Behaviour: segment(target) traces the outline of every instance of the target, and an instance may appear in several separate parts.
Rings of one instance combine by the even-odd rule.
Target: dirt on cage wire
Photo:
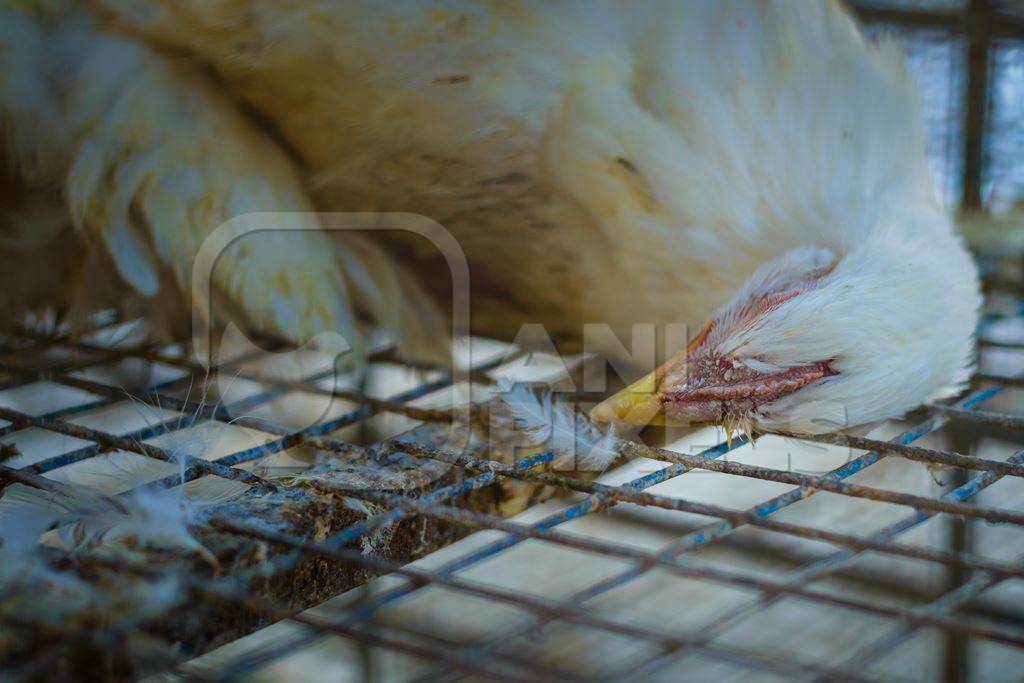
[[[587,364],[576,358],[555,362],[480,340],[468,380],[457,385],[451,373],[400,366],[384,348],[375,354],[367,384],[348,386],[308,351],[226,359],[215,380],[176,347],[154,347],[138,323],[111,324],[84,337],[28,328],[5,336],[0,399],[3,495],[52,512],[17,520],[22,533],[5,535],[0,611],[4,677],[13,680],[239,679],[370,680],[929,680],[965,670],[979,680],[1012,680],[1024,659],[1024,533],[1024,456],[1019,451],[1024,421],[1024,325],[1014,271],[996,277],[982,333],[980,370],[968,394],[864,433],[798,439],[775,435],[725,441],[716,429],[654,434],[617,441],[618,465],[603,474],[567,470],[556,448],[521,430],[493,385],[498,378],[527,379],[568,390],[581,385]]]
[[[7,501],[29,502],[10,522],[27,524],[27,536],[43,534],[43,552],[37,555],[5,538],[4,560],[11,574],[0,598],[0,657],[14,677],[128,679],[175,664],[361,584],[381,571],[358,558],[399,565],[447,544],[467,532],[464,525],[403,509],[381,495],[450,502],[470,510],[507,518],[554,491],[546,482],[505,479],[500,475],[508,465],[550,470],[553,459],[517,432],[505,405],[492,398],[459,411],[472,387],[454,386],[452,373],[404,368],[388,360],[387,348],[375,354],[368,388],[338,388],[332,361],[313,352],[243,354],[211,372],[187,359],[177,347],[158,349],[146,340],[142,323],[109,324],[86,336],[29,327],[5,338],[0,416],[5,457],[0,470]],[[505,345],[493,345],[468,378],[477,382],[498,366],[523,369],[524,357]],[[159,528],[150,543],[108,541],[135,522]],[[169,542],[156,515],[183,516],[183,523]],[[61,520],[47,510],[36,524],[23,518],[48,506],[65,514]],[[323,542],[336,555],[315,553],[298,543]],[[485,463],[482,475],[470,479],[466,462]]]

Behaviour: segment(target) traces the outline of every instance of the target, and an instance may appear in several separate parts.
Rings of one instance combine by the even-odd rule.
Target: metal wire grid
[[[982,209],[999,214],[1011,208],[1024,197],[1024,184],[1017,161],[1022,148],[1021,113],[1024,109],[1024,87],[1020,76],[1024,65],[1024,14],[1017,0],[845,0],[862,19],[867,35],[890,34],[896,36],[908,57],[908,64],[921,93],[928,140],[928,155],[940,194],[949,208]]]
[[[890,442],[840,435],[814,437],[816,441],[845,444],[866,452],[822,476],[729,462],[721,457],[746,442],[741,439],[691,455],[629,442],[621,454],[669,463],[657,471],[616,486],[534,469],[555,456],[550,453],[510,464],[394,441],[381,445],[420,459],[446,462],[464,471],[465,479],[416,498],[372,491],[343,491],[388,509],[324,541],[314,542],[256,528],[236,519],[211,518],[213,528],[279,545],[295,551],[253,571],[280,571],[309,554],[405,578],[406,584],[370,598],[342,619],[297,615],[246,589],[245,575],[208,580],[186,576],[188,589],[205,598],[249,605],[302,624],[307,632],[212,674],[179,671],[185,677],[225,681],[249,673],[317,638],[331,634],[419,658],[433,665],[417,681],[440,680],[457,671],[493,680],[580,680],[579,674],[502,651],[502,644],[544,622],[559,621],[647,642],[659,653],[627,662],[601,680],[643,679],[693,651],[709,658],[802,680],[872,680],[857,666],[897,648],[922,628],[935,628],[964,637],[986,639],[1017,648],[1024,647],[1024,630],[967,615],[959,609],[1001,582],[1024,577],[1024,566],[959,550],[937,550],[899,542],[898,537],[939,514],[1017,526],[1024,524],[1024,511],[972,505],[973,496],[1002,478],[1024,476],[1024,450],[1003,462],[911,445],[917,439],[957,422],[1021,429],[1024,417],[977,410],[988,401],[1018,382],[983,377],[984,385],[952,405],[929,407],[925,419]],[[0,435],[32,427],[84,439],[89,444],[20,468],[2,467],[3,478],[45,488],[47,473],[112,449],[120,449],[167,461],[172,454],[142,441],[169,429],[182,429],[200,419],[246,421],[240,413],[293,391],[324,393],[319,372],[296,382],[270,383],[264,391],[231,405],[206,406],[168,395],[173,388],[204,381],[206,371],[180,356],[152,351],[149,347],[109,347],[28,333],[8,339],[0,368],[11,378],[6,388],[42,380],[86,391],[96,398],[38,416],[0,407],[0,418],[9,422]],[[711,641],[724,630],[785,596],[888,619],[892,627],[844,662],[826,666]],[[754,590],[761,596],[722,614],[693,635],[625,623],[588,610],[588,602],[657,568],[676,576]],[[459,572],[529,539],[628,560],[635,565],[555,602],[462,579]],[[296,432],[281,430],[276,440],[209,461],[190,459],[184,475],[186,481],[210,474],[272,489],[281,486],[237,467],[304,442],[328,451],[351,454],[365,449],[330,437],[339,429],[387,411],[423,420],[446,420],[448,412],[409,406],[408,402],[451,384],[451,375],[447,374],[383,401],[352,391],[329,392],[359,405],[355,410]],[[532,615],[532,619],[482,644],[448,642],[410,628],[399,634],[373,623],[374,614],[428,586],[438,586],[513,606]],[[963,573],[969,578],[930,603],[909,607],[812,588],[813,581],[841,570],[864,551],[924,561]],[[433,571],[402,566],[346,548],[353,542],[408,515],[427,515],[475,529],[500,530],[505,537]],[[691,564],[685,556],[746,526],[833,544],[835,552],[777,578]],[[133,389],[134,398],[182,413],[170,421],[117,436],[69,422],[68,418],[124,400],[126,390],[69,374],[129,358],[184,368],[186,376]],[[716,518],[655,553],[559,531],[560,524],[615,506],[619,501]],[[775,514],[822,491],[913,508],[905,518],[863,537],[773,519]],[[585,497],[536,523],[528,525],[451,506],[455,496],[505,478],[546,484]],[[794,488],[744,511],[646,492],[650,487],[695,469],[789,484]],[[851,483],[845,480],[889,456],[974,472],[962,485],[938,498],[907,494]],[[78,351],[55,363],[35,366],[43,352],[56,347]],[[118,571],[149,574],[153,568],[120,562]],[[30,677],[41,663],[32,661],[10,675]],[[66,632],[60,637],[94,639],[101,634]],[[493,360],[474,368],[479,375],[498,363]],[[32,629],[31,622],[7,625]],[[258,429],[273,430],[261,421]]]

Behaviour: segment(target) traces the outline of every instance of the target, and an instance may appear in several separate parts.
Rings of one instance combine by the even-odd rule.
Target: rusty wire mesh
[[[883,438],[841,435],[799,441],[832,467],[811,471],[740,440],[699,448],[626,443],[621,451],[634,464],[596,479],[552,470],[553,452],[535,453],[512,460],[389,437],[416,424],[446,424],[453,413],[421,400],[453,388],[449,372],[419,370],[399,387],[336,387],[330,367],[283,379],[250,369],[243,354],[210,371],[190,360],[183,348],[151,345],[135,327],[113,321],[77,337],[41,324],[3,337],[0,360],[0,443],[20,448],[1,451],[0,483],[44,487],[62,471],[118,451],[174,462],[159,439],[205,422],[251,428],[263,442],[187,462],[165,485],[212,476],[245,481],[256,493],[290,487],[257,466],[273,456],[310,446],[323,456],[376,457],[397,451],[425,467],[442,462],[456,474],[410,494],[317,482],[318,494],[338,493],[373,504],[372,513],[316,539],[214,513],[202,522],[222,534],[239,536],[282,551],[253,570],[267,576],[311,557],[380,577],[311,611],[252,589],[251,575],[203,571],[181,577],[192,600],[260,611],[272,627],[193,661],[207,649],[173,651],[171,661],[141,662],[139,671],[192,680],[230,680],[248,677],[342,680],[341,670],[356,680],[888,680],[1017,680],[1024,660],[1024,494],[1024,399],[1024,319],[1018,294],[994,291],[982,335],[980,369],[969,391],[957,401],[929,406],[901,425],[888,425]],[[897,28],[923,90],[932,164],[948,204],[956,205],[962,188],[964,38],[945,29]],[[0,612],[1,628],[38,642],[25,657],[2,661],[3,679],[36,680],[60,669],[72,642],[93,653],[116,649],[160,621],[64,624]],[[403,519],[434,519],[473,535],[411,565],[361,548],[359,542]],[[1017,94],[993,93],[991,129],[1002,132],[990,147],[985,189],[992,201],[1017,201]],[[471,503],[465,494],[494,487],[497,481],[545,487],[544,501],[511,518]],[[77,567],[94,563],[125,577],[160,575],[160,564],[54,553],[49,560]],[[95,415],[135,401],[159,411],[118,431],[93,427]],[[322,420],[300,427],[280,417],[290,403],[313,396],[333,401]],[[1019,76],[1020,46],[1009,39],[996,45],[992,69],[996,84]],[[517,355],[513,350],[472,363],[474,382],[487,386]],[[936,480],[930,489],[906,487],[902,478],[871,475],[894,466]],[[400,429],[367,429],[375,418],[400,415]],[[125,678],[125,671],[100,668],[82,678]],[[214,377],[251,384],[240,396]],[[309,654],[334,642],[326,660]],[[378,364],[390,363],[386,347],[377,353]],[[615,537],[601,530],[617,526],[628,531]],[[768,435],[758,442],[796,443]]]
[[[627,441],[621,454],[649,466],[645,473],[599,481],[543,468],[555,455],[543,452],[511,463],[405,441],[388,440],[379,448],[397,450],[424,463],[441,461],[459,470],[458,479],[411,497],[372,489],[342,491],[376,505],[378,512],[318,541],[283,533],[233,517],[211,516],[205,523],[216,529],[295,551],[273,561],[285,565],[306,554],[393,579],[385,588],[325,612],[298,612],[255,593],[237,576],[185,576],[187,590],[199,600],[252,606],[301,626],[253,652],[201,667],[179,666],[176,675],[192,679],[227,680],[257,672],[327,637],[350,639],[375,651],[396,651],[427,666],[408,665],[411,680],[443,680],[460,675],[491,680],[588,680],[655,679],[666,672],[692,670],[693,658],[785,679],[876,680],[889,677],[867,665],[898,652],[922,632],[947,635],[946,648],[979,642],[999,648],[998,665],[1014,671],[1024,656],[1024,603],[1001,597],[995,610],[983,597],[1024,577],[1024,506],[978,504],[979,495],[1005,480],[1020,480],[1024,472],[1024,451],[997,457],[957,436],[953,427],[1020,438],[1024,410],[993,411],[988,407],[1019,391],[1020,378],[996,374],[1024,345],[1024,335],[1012,336],[1022,319],[1004,303],[987,322],[996,335],[982,347],[1003,364],[984,362],[975,387],[956,402],[929,407],[891,439],[836,435],[812,440],[852,450],[838,466],[820,474],[759,463],[756,449],[751,458],[731,457],[751,448],[741,439],[692,453]],[[388,412],[427,422],[450,419],[451,412],[411,405],[413,400],[445,388],[452,376],[436,372],[413,388],[383,399],[349,389],[323,389],[324,369],[300,379],[276,382],[259,376],[263,389],[233,403],[187,400],[174,391],[210,381],[206,370],[179,354],[101,331],[86,340],[28,330],[5,338],[1,368],[7,378],[0,396],[3,441],[22,444],[29,432],[61,435],[69,440],[45,456],[16,455],[2,466],[5,481],[43,487],[61,469],[117,449],[162,460],[173,457],[150,439],[202,420],[250,423],[271,437],[264,444],[185,464],[184,480],[210,475],[244,481],[258,490],[288,486],[240,467],[306,442],[323,453],[361,453],[365,449],[337,438],[338,430]],[[526,542],[579,552],[579,562],[617,560],[617,570],[592,578],[582,571],[571,592],[554,597],[462,575],[477,565],[497,562]],[[469,529],[501,533],[434,566],[405,565],[351,548],[361,538],[404,517],[431,517]],[[850,630],[861,634],[839,657],[819,658],[811,645],[791,652],[730,637],[735,625],[760,620],[768,628],[779,605],[799,603],[847,616]],[[672,600],[671,581],[726,587],[741,593],[700,608],[712,617],[697,627],[671,628],[602,607],[605,599],[657,572],[662,594]],[[451,633],[423,614],[389,620],[381,617],[429,588],[511,608],[516,617],[495,622],[482,633]],[[652,509],[686,516],[690,526],[670,542],[654,549],[567,530],[585,518],[611,518],[616,509]],[[540,483],[564,496],[549,512],[527,522],[478,511],[457,503],[460,495],[498,480]],[[335,395],[355,407],[296,432],[250,416],[260,404],[305,392]],[[768,482],[782,487],[745,507],[726,497],[721,503],[657,492],[660,484],[706,472],[738,480]],[[29,634],[50,634],[27,661],[5,662],[5,677],[33,679],[49,665],[47,646],[78,639],[115,643],[124,636],[113,623],[89,631],[18,619],[5,625]],[[767,541],[760,550],[786,563],[769,571],[741,563],[695,562],[690,557],[753,531],[759,539],[783,537],[814,543],[814,553]],[[835,529],[799,514],[812,498],[829,495],[899,512],[886,523]],[[997,548],[902,541],[922,526],[950,520],[1010,531]],[[129,398],[176,413],[167,420],[118,434],[88,428],[89,416]],[[864,483],[862,475],[891,460],[931,469],[946,485],[937,496]],[[579,647],[579,631],[596,631],[618,643],[613,665],[588,666],[584,656],[547,655],[553,647]],[[908,562],[940,568],[941,587],[886,582],[886,563]],[[859,580],[875,581],[871,590],[839,588],[826,580],[856,568],[865,555],[882,561],[863,570]],[[557,630],[540,644],[530,635],[559,622],[578,632],[560,645]],[[126,574],[159,573],[159,566],[118,561],[113,569]],[[918,447],[921,438],[954,432],[953,448]],[[134,387],[111,369],[137,363]],[[480,381],[500,363],[493,358],[475,367]],[[51,408],[39,408],[29,396],[49,395]],[[137,372],[155,366],[178,369],[169,378],[156,371]],[[732,551],[752,552],[749,538]],[[73,392],[55,403],[59,389]],[[852,626],[867,618],[872,627]],[[234,363],[231,376],[244,376]],[[967,473],[955,482],[950,472]]]

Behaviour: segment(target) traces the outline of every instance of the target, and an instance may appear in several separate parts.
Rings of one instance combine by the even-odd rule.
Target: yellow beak
[[[651,373],[597,405],[590,411],[590,420],[597,422],[616,423],[633,426],[660,425],[664,424],[664,413],[659,396],[654,389],[654,373]]]
[[[672,383],[665,381],[671,377],[685,376],[685,366],[688,350],[684,350],[655,370],[605,400],[593,408],[590,413],[590,419],[597,422],[612,422],[630,426],[667,425],[663,401],[664,385]]]

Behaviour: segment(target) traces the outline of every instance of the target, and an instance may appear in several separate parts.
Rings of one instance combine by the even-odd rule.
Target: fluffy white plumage
[[[548,447],[560,454],[572,457],[573,469],[588,471],[604,471],[618,456],[617,450],[619,443],[614,427],[600,429],[569,405],[558,400],[549,390],[534,391],[522,384],[514,384],[504,381],[499,383],[497,390],[501,400],[508,408],[518,427],[522,428],[534,445]]]
[[[429,216],[454,234],[471,264],[475,331],[512,339],[522,323],[542,323],[558,341],[579,339],[584,322],[605,322],[626,340],[632,323],[700,325],[718,310],[759,310],[759,317],[717,327],[724,344],[714,352],[760,375],[738,389],[726,382],[717,393],[781,386],[796,368],[827,365],[829,373],[787,394],[748,403],[732,398],[696,412],[768,428],[821,431],[895,415],[959,389],[968,374],[979,299],[976,271],[936,198],[926,167],[916,94],[895,44],[868,45],[837,3],[746,0],[504,2],[183,0],[5,0],[0,21],[0,116],[32,210],[20,212],[48,225],[9,231],[6,248],[18,251],[16,281],[8,291],[19,305],[62,298],[38,263],[56,261],[77,277],[98,276],[107,257],[154,314],[179,322],[189,299],[187,272],[202,240],[228,218],[252,211],[405,211]],[[421,289],[449,280],[429,247],[396,236],[388,242],[421,272],[420,288],[376,240],[318,233],[314,216],[291,214],[276,218],[303,232],[273,233],[228,253],[213,280],[226,312],[252,326],[302,341],[326,327],[351,337],[357,310],[390,327],[412,355],[437,355],[439,315]],[[773,271],[805,268],[807,254],[833,254],[830,270],[775,307],[744,299]],[[67,240],[39,241],[46,231],[103,248],[67,249]]]

